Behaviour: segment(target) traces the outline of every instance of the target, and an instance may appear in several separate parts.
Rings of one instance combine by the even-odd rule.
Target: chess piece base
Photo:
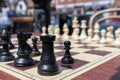
[[[25,67],[34,65],[34,63],[33,59],[29,58],[17,58],[16,60],[15,58],[14,65],[20,67]]]
[[[38,68],[38,72],[40,75],[51,76],[55,75],[59,73],[60,73],[59,68],[57,65],[51,65],[45,64],[41,66],[39,64]]]
[[[0,55],[0,62],[3,62],[10,61],[14,60],[14,57],[11,53],[7,52],[1,52],[3,53],[0,53],[4,55]]]
[[[62,58],[62,63],[65,64],[70,64],[74,63],[74,61],[72,57],[70,58],[64,58],[66,57]]]

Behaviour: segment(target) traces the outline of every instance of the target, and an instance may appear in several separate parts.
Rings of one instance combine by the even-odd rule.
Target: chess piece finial
[[[70,49],[71,42],[69,41],[65,41],[64,44],[65,48],[64,49],[66,50],[63,58],[62,59],[62,63],[65,64],[70,64],[74,63],[74,60],[71,56],[70,51],[71,47]]]

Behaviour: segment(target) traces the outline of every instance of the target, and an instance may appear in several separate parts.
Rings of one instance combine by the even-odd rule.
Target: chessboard
[[[10,75],[15,77],[15,80],[48,80],[70,80],[77,76],[86,72],[96,67],[97,66],[101,65],[106,62],[119,55],[120,55],[120,47],[118,46],[106,44],[101,44],[92,42],[90,43],[83,42],[75,40],[70,40],[71,42],[71,48],[70,52],[72,57],[73,57],[75,62],[72,64],[66,65],[61,63],[61,60],[65,53],[64,46],[64,40],[59,40],[61,39],[54,41],[54,53],[56,58],[56,62],[58,65],[60,69],[60,73],[56,75],[52,76],[45,76],[38,74],[37,69],[38,66],[40,61],[41,56],[35,56],[31,58],[34,59],[36,63],[32,66],[26,67],[15,67],[13,61],[5,62],[0,62],[0,71],[2,71],[9,74]],[[11,53],[16,57],[17,57],[16,52],[17,54],[18,46],[18,42],[16,36],[17,35],[12,35],[11,41],[15,46],[15,48],[10,50]],[[38,34],[32,34],[32,38],[33,36],[38,38],[38,47],[40,52],[42,53],[42,45],[40,39],[40,35]],[[33,45],[31,39],[30,39],[27,41],[30,46],[32,46]]]

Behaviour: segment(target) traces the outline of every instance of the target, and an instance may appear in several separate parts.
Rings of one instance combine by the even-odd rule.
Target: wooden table
[[[34,21],[34,17],[32,16],[24,16],[22,17],[13,17],[10,19],[14,22],[12,23],[17,23],[19,27],[18,29],[23,30],[21,31],[25,31],[25,28],[29,26],[26,26],[26,23],[30,23]],[[12,32],[15,32],[16,30],[16,25],[12,27]],[[27,29],[29,29],[28,27]]]

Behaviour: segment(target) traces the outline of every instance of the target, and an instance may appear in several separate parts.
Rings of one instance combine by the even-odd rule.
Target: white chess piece
[[[106,40],[108,44],[110,44],[114,42],[113,30],[113,26],[109,26],[111,27],[107,27],[107,31],[108,31],[106,35]]]
[[[40,35],[46,35],[46,27],[44,25],[42,28],[42,34]]]
[[[94,27],[94,34],[93,41],[96,43],[98,43],[100,39],[99,34],[99,29],[100,27],[98,23],[96,23]]]
[[[93,36],[92,31],[92,29],[88,29],[88,39],[87,37],[86,42],[91,42],[92,40],[92,34]]]
[[[82,30],[80,37],[80,40],[85,40],[87,38],[86,29],[85,31],[86,27],[87,29],[86,20],[82,20],[81,22],[81,26]]]
[[[73,22],[72,20],[72,24],[73,32],[71,38],[74,39],[76,35],[76,31],[77,29],[75,28],[78,28],[78,22],[77,17],[74,17]]]
[[[51,25],[49,25],[48,29],[48,33],[49,35],[53,35],[53,31],[52,30],[53,26]]]
[[[78,27],[78,22],[77,17],[74,17],[73,21],[72,22],[72,28],[74,29]]]
[[[114,45],[116,45],[120,46],[120,29],[119,29],[115,31],[115,34],[116,38],[114,42]]]
[[[79,40],[79,28],[76,28],[75,31],[74,36],[74,40]]]
[[[101,30],[101,38],[99,43],[104,44],[106,43],[106,37],[105,39],[106,34],[106,30],[102,29],[104,30]]]
[[[68,32],[69,34],[69,29],[67,27],[64,31],[63,38],[64,40],[68,40],[69,39]]]
[[[55,31],[56,39],[57,40],[61,38],[60,34],[60,30],[59,27],[56,27]]]
[[[68,28],[68,26],[66,22],[63,26],[63,32],[64,30],[64,29]]]

